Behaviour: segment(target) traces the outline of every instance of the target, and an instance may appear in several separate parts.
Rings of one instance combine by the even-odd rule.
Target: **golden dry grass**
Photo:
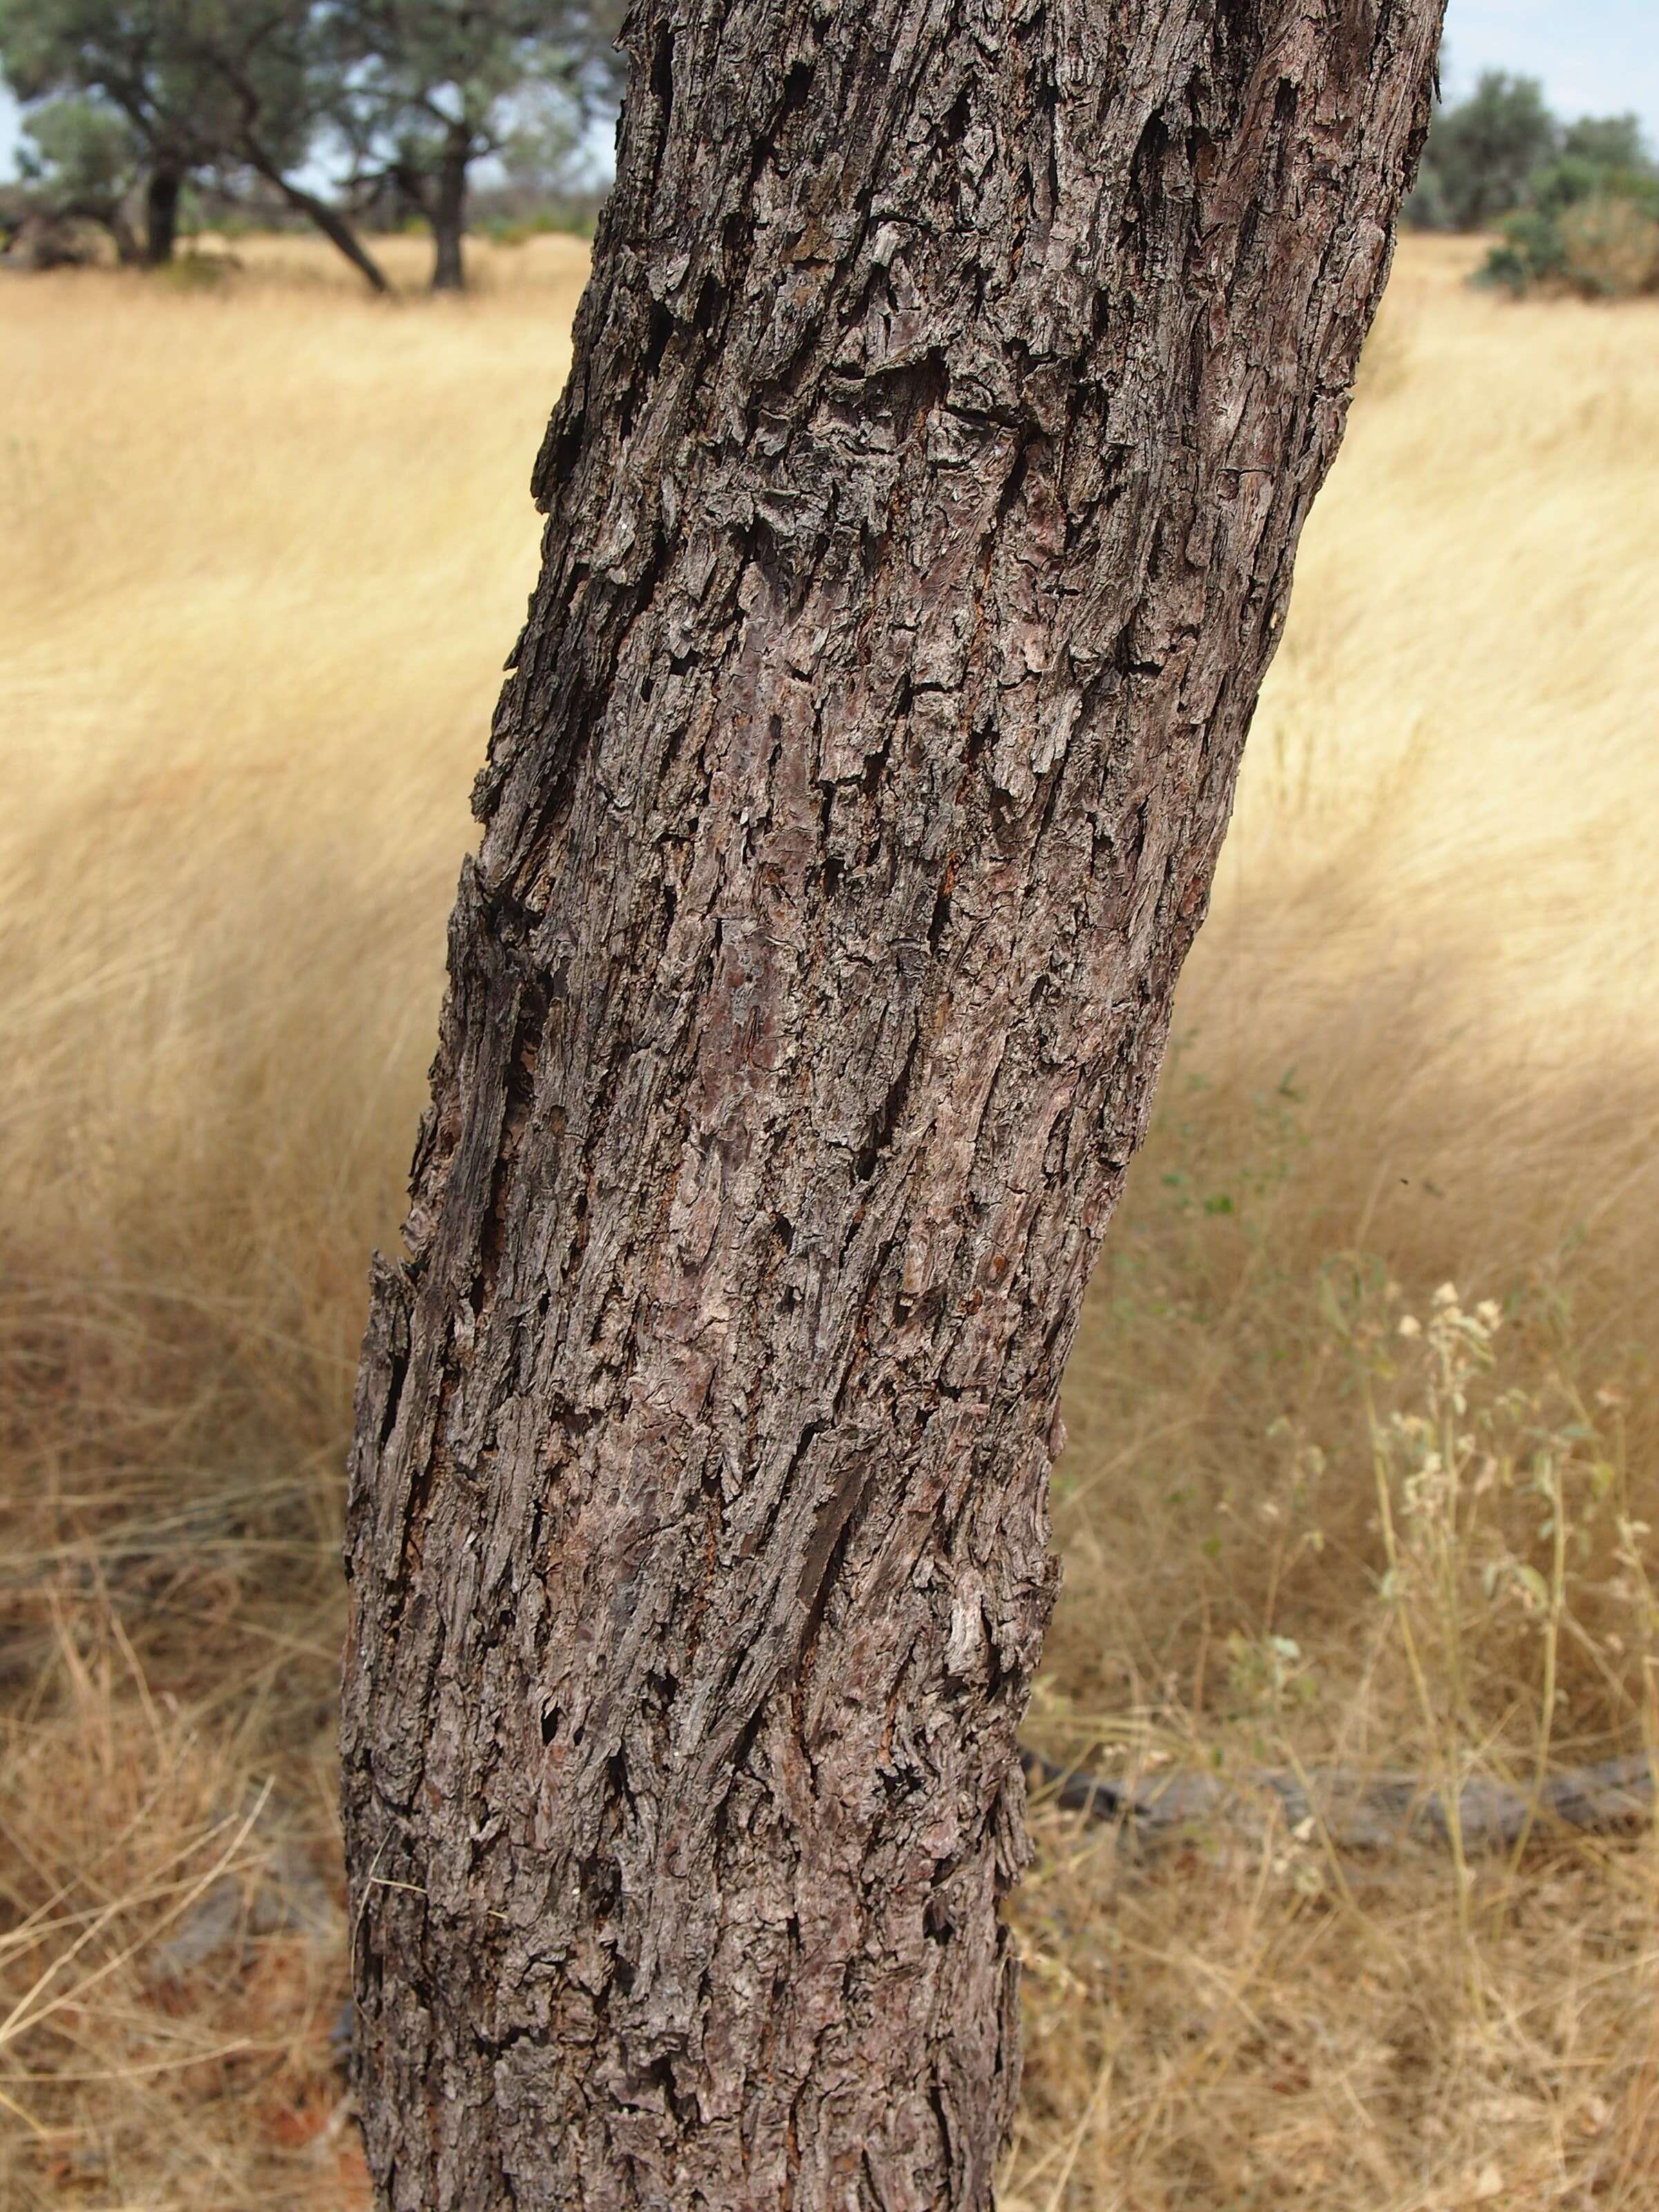
[[[328,2035],[345,1983],[338,1923],[269,1908],[283,1867],[334,1881],[330,1703],[340,1607],[331,1546],[366,1251],[394,1234],[480,738],[535,564],[528,465],[564,365],[584,250],[551,239],[478,256],[477,297],[376,307],[315,247],[265,241],[215,283],[64,275],[7,288],[0,459],[0,1457],[7,1715],[0,1746],[0,2202],[100,2212],[349,2207],[362,2195]],[[1659,1275],[1659,906],[1644,852],[1659,787],[1650,678],[1659,567],[1659,309],[1503,305],[1466,290],[1457,250],[1414,242],[1402,254],[1342,460],[1309,533],[1289,635],[1262,708],[1212,917],[1189,969],[1157,1126],[1094,1292],[1072,1372],[1056,1511],[1068,1577],[1031,1728],[1051,1753],[1099,1767],[1325,1760],[1511,1775],[1652,1739],[1656,1633],[1644,1519],[1659,1519],[1659,1443],[1649,1372]],[[1659,1954],[1652,1838],[1539,1841],[1463,1871],[1427,1850],[1370,1863],[1265,1826],[1203,1832],[1141,1865],[1101,1830],[1038,1805],[1039,1859],[1021,1899],[1030,2063],[1006,2201],[1018,2212],[1449,2212],[1467,2203],[1636,2212],[1659,2201]],[[212,1899],[232,1911],[232,1936],[193,1961],[176,1948]]]

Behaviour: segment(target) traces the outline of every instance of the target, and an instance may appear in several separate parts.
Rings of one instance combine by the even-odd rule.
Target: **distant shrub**
[[[1538,169],[1529,181],[1526,205],[1553,220],[1558,220],[1572,208],[1595,200],[1610,198],[1633,203],[1650,214],[1659,214],[1659,172],[1641,157],[1638,147],[1636,158],[1613,162],[1601,160],[1589,154],[1568,149],[1562,157]]]
[[[1538,287],[1559,289],[1590,299],[1632,298],[1659,292],[1659,179],[1608,171],[1591,179],[1589,190],[1576,189],[1577,180],[1562,176],[1571,165],[1564,161],[1542,175],[1536,203],[1510,218],[1504,227],[1503,241],[1488,257],[1482,279],[1519,295]]]
[[[1565,279],[1573,288],[1592,296],[1615,297],[1640,295],[1659,290],[1659,215],[1632,199],[1607,194],[1579,203],[1562,216],[1558,226],[1563,241]]]
[[[1634,297],[1659,289],[1659,169],[1648,154],[1637,116],[1585,117],[1559,131],[1547,155],[1528,173],[1522,194],[1500,224],[1501,239],[1478,274],[1479,279],[1519,295],[1540,286],[1591,298]]]
[[[1537,80],[1487,71],[1468,100],[1436,114],[1406,217],[1419,228],[1467,231],[1498,228],[1501,235],[1478,277],[1519,295],[1540,286],[1595,299],[1629,298],[1659,290],[1659,170],[1648,152],[1638,115],[1586,116],[1564,126],[1549,112]]]
[[[1565,250],[1556,222],[1536,210],[1528,210],[1510,217],[1504,227],[1503,244],[1492,248],[1475,280],[1522,295],[1534,284],[1560,278],[1565,264]]]

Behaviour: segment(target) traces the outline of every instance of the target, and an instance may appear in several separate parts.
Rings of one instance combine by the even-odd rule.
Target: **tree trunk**
[[[434,291],[464,289],[465,281],[463,252],[467,178],[471,149],[468,138],[453,133],[437,171],[432,204],[431,222],[434,244],[434,260],[431,287]]]
[[[147,255],[147,240],[141,242],[125,205],[118,201],[104,211],[101,219],[114,244],[119,266],[125,268],[144,265]]]
[[[163,266],[173,260],[176,243],[179,209],[183,179],[180,172],[163,166],[149,172],[145,186],[145,237],[144,260],[149,267]]]
[[[1296,539],[1332,455],[1426,120],[1441,0],[1043,0],[640,3],[629,16],[633,82],[570,376],[536,470],[544,562],[474,799],[484,831],[451,921],[449,987],[400,1267],[377,1261],[359,1388],[347,1541],[354,1609],[342,1717],[362,2116],[380,2204],[402,2211],[954,2212],[986,2207],[1018,2081],[1015,1976],[997,1905],[1026,1857],[1015,1740],[1054,1590],[1046,1501],[1060,1379],[1089,1271],[1146,1118],[1176,975],[1204,909],[1247,722],[1284,616]]]

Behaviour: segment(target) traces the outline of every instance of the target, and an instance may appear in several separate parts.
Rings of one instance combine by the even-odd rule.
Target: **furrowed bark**
[[[1283,619],[1297,536],[1333,453],[1427,116],[1440,0],[1168,0],[1168,4],[641,0],[629,21],[633,81],[570,376],[536,470],[544,562],[474,799],[484,831],[452,918],[449,993],[412,1179],[406,1264],[378,1262],[360,1381],[347,1540],[355,1601],[342,1720],[364,2130],[380,2203],[402,2212],[542,2207],[934,2210],[987,2206],[1017,2084],[1016,1985],[997,1904],[1025,1859],[1016,1735],[1054,1589],[1046,1501],[1060,1384],[1088,1273],[1146,1120],[1177,972],[1203,912],[1250,710]]]

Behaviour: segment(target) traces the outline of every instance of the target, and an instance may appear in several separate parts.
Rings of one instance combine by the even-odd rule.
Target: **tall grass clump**
[[[1155,1124],[1091,1292],[1069,1379],[1054,1511],[1066,1578],[1029,1734],[1052,1759],[1116,1776],[1188,1770],[1238,1780],[1243,1807],[1146,1857],[1038,1796],[1038,1862],[1016,1909],[1027,1965],[1027,2091],[1005,2191],[1014,2211],[1443,2212],[1476,2203],[1639,2212],[1659,2198],[1659,1964],[1652,1839],[1537,1828],[1507,1848],[1346,1853],[1249,1797],[1260,1767],[1510,1784],[1653,1743],[1659,1007],[1650,946],[1659,910],[1640,826],[1659,802],[1650,667],[1659,473],[1659,308],[1500,303],[1466,285],[1471,248],[1409,242],[1364,368],[1348,446],[1308,532],[1290,625],[1259,714],[1212,913],[1184,980]],[[395,1239],[481,738],[535,565],[528,467],[567,360],[583,249],[541,237],[476,252],[476,297],[383,307],[307,241],[247,240],[208,290],[75,271],[13,285],[0,478],[0,1504],[5,1673],[0,1753],[0,2202],[21,2207],[342,2208],[366,2201],[331,2036],[348,1981],[331,1792],[340,1477],[368,1249]]]

